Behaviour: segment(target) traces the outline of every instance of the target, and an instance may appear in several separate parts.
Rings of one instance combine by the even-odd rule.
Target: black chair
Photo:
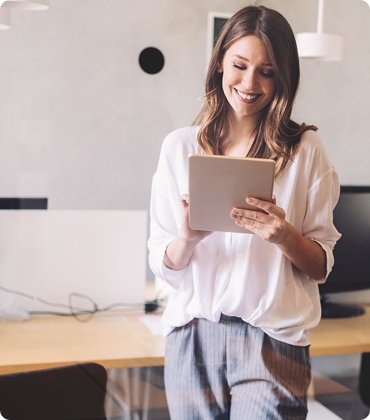
[[[359,378],[359,394],[362,401],[366,406],[370,408],[370,353],[363,353],[361,357],[360,371]]]
[[[107,373],[104,367],[95,363],[83,363],[75,365],[28,372],[0,375],[0,412],[3,417],[10,420],[106,420],[104,405],[107,381]]]

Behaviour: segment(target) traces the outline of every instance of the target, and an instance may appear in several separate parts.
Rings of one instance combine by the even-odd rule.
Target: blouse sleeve
[[[338,177],[334,168],[328,160],[326,156],[325,152],[322,148],[314,166],[314,176],[311,184],[308,190],[306,214],[303,226],[303,235],[317,242],[324,249],[326,256],[326,276],[318,283],[324,283],[331,271],[334,264],[333,250],[336,243],[341,236],[333,224],[333,211],[338,201],[340,192],[340,187]]]
[[[178,167],[180,163],[174,154],[173,145],[173,135],[169,134],[164,141],[162,146],[157,168],[152,180],[152,184],[150,208],[150,231],[148,243],[149,255],[149,265],[155,276],[163,280],[176,289],[184,277],[187,267],[182,270],[173,270],[167,267],[163,261],[167,246],[176,236],[181,223],[181,214],[180,195],[188,191],[180,191],[180,187],[181,183],[178,178],[182,174]]]

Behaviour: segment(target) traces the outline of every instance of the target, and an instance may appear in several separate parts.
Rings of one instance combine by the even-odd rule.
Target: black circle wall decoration
[[[139,64],[142,70],[147,73],[151,74],[155,74],[161,71],[164,66],[165,59],[163,53],[158,49],[154,47],[147,47],[140,52],[139,59]]]

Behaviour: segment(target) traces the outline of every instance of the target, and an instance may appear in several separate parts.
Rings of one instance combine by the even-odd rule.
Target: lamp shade
[[[316,58],[327,61],[341,61],[343,58],[343,37],[339,35],[316,32],[304,32],[296,34],[296,39],[299,56],[302,58]]]
[[[2,4],[2,8],[20,9],[25,10],[38,11],[45,10],[49,9],[49,0],[7,0]]]
[[[0,7],[0,30],[6,30],[10,29],[10,11],[11,10]]]

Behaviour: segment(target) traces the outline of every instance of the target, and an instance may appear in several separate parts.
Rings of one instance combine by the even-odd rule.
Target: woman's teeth
[[[259,96],[256,94],[250,94],[244,93],[240,91],[236,90],[237,93],[241,99],[248,101],[253,101]]]

